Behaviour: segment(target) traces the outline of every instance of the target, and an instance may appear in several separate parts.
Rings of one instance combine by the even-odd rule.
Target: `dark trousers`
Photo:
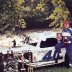
[[[59,60],[57,59],[61,59],[63,58],[59,56],[59,53],[61,53],[61,48],[64,48],[64,43],[62,42],[60,42],[56,44],[55,47],[55,52],[53,58],[55,61],[56,62]]]
[[[58,63],[58,59],[62,59],[64,57],[60,57],[59,54],[62,52],[60,51],[55,50],[55,52],[53,58],[55,61],[55,63]]]
[[[69,59],[69,63],[72,64],[72,44],[67,44],[69,45],[65,45],[67,56],[68,54]]]

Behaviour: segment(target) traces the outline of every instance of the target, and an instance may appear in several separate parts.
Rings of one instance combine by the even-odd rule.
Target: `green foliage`
[[[48,20],[49,18],[53,20],[53,21],[50,26],[59,27],[63,27],[63,22],[66,18],[68,21],[70,14],[68,10],[65,5],[66,4],[62,1],[64,0],[52,0],[52,2],[54,6],[53,12],[52,13],[49,17]]]
[[[65,2],[64,4],[63,0],[38,0],[40,1],[34,0],[29,0],[27,3],[29,4],[25,4],[25,1],[27,0],[24,0],[24,6],[23,4],[24,10],[23,8],[24,16],[25,17],[35,17],[36,19],[36,21],[42,21],[51,19],[52,21],[50,25],[50,26],[54,26],[56,28],[57,26],[57,28],[59,27],[63,27],[63,23],[64,19],[69,19],[70,18],[70,14],[67,8],[66,7]]]
[[[24,19],[19,19],[19,22],[20,28],[24,29],[25,27],[26,29],[26,21],[25,23]]]
[[[42,3],[41,1],[41,3],[37,5],[36,9],[42,11],[44,11],[45,5],[45,3]]]
[[[27,23],[25,22],[24,18],[28,17],[30,18],[34,17],[32,18],[35,18],[36,21],[41,21],[42,23],[45,19],[45,21],[52,20],[51,24],[48,25],[53,26],[56,28],[61,27],[63,27],[63,23],[64,19],[70,19],[71,17],[69,12],[65,5],[66,4],[62,1],[64,0],[3,0],[1,4],[0,5],[0,32],[11,31],[16,31],[16,27],[22,29],[26,28]]]
[[[48,2],[44,0],[38,0],[38,1],[37,0],[31,0],[31,1],[30,0],[27,3],[29,4],[25,4],[25,2],[24,3],[23,6],[24,8],[23,7],[24,17],[35,17],[36,18],[36,21],[42,21],[45,20],[46,17],[49,16],[51,13],[52,12],[52,8],[49,7],[53,7],[52,3],[51,2]],[[26,0],[25,0],[26,1]]]
[[[24,7],[24,11],[31,11],[31,10],[30,6],[26,6],[28,7]]]
[[[0,5],[1,10],[0,10],[0,32],[4,33],[4,32],[9,30],[9,31],[15,31],[15,27],[18,25],[18,28],[22,27],[22,28],[25,28],[23,24],[25,24],[26,25],[25,21],[22,23],[22,25],[21,25],[21,23],[19,24],[19,21],[18,20],[23,19],[20,17],[20,14],[21,14],[21,9],[20,9],[21,7],[18,4],[16,0],[11,0],[11,1],[10,0],[3,0],[2,3]],[[21,26],[20,25],[21,25]],[[23,27],[22,26],[23,26]]]

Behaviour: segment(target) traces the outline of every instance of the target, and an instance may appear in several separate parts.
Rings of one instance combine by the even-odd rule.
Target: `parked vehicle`
[[[24,54],[24,58],[25,62],[27,62],[28,64],[29,58],[29,51],[31,54],[32,65],[40,66],[43,65],[43,66],[46,65],[44,66],[50,65],[57,64],[55,62],[55,60],[53,56],[54,56],[55,50],[55,46],[57,43],[57,41],[56,36],[57,32],[50,31],[46,31],[44,32],[37,32],[29,34],[26,35],[31,39],[29,39],[29,43],[27,45],[26,43],[21,46],[22,47],[14,48],[10,48],[10,50],[11,50],[15,53],[13,54],[18,53],[19,53],[23,52]],[[58,55],[61,57],[59,57],[57,65],[59,63],[61,63],[65,61],[65,55],[66,51],[65,48],[61,48],[61,53]]]

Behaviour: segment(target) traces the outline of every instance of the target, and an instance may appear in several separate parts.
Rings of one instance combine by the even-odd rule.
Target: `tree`
[[[60,28],[58,27],[63,27],[63,22],[66,18],[67,19],[69,20],[71,15],[70,14],[65,4],[66,3],[62,1],[64,0],[37,0],[39,1],[35,0],[26,0],[27,2],[24,6],[24,11],[23,9],[24,13],[24,17],[36,18],[34,19],[37,21],[41,21],[42,22],[46,20],[46,21],[51,20],[52,22],[48,25],[51,27]],[[26,6],[26,4],[27,4],[27,5]],[[31,6],[31,4],[32,4],[32,5]],[[33,6],[33,7],[32,8],[32,6]]]
[[[68,6],[68,9],[66,8],[67,4],[67,1],[70,5],[72,4],[70,4],[71,0],[69,0],[69,3],[68,0],[64,0],[64,3],[63,0],[0,0],[0,32],[4,32],[8,30],[9,31],[17,31],[17,29],[22,29],[26,28],[27,24],[28,25],[25,21],[26,18],[32,18],[31,21],[33,18],[36,23],[33,24],[36,24],[37,23],[39,27],[39,24],[38,23],[39,21],[41,25],[40,26],[43,27],[42,23],[44,24],[43,22],[51,27],[60,28],[58,27],[63,27],[63,21],[66,19],[70,20],[71,18],[71,14],[70,16],[71,11],[70,10]],[[46,23],[47,21],[48,23],[48,24]],[[66,2],[66,6],[65,4]],[[67,10],[69,9],[69,11]],[[70,11],[70,13],[68,12]]]
[[[65,3],[67,8],[68,8],[69,11],[72,17],[72,0],[64,0]]]
[[[33,16],[36,20],[37,21],[41,21],[45,20],[45,18],[51,14],[53,7],[53,3],[52,5],[51,1],[43,0],[25,0],[23,7],[24,5],[24,11],[23,9],[24,13],[24,17],[32,17],[33,19]]]
[[[15,28],[18,27],[18,28],[23,27],[21,25],[23,24],[20,23],[19,22],[20,18],[21,20],[20,14],[21,10],[19,5],[18,7],[18,4],[16,0],[3,0],[0,5],[0,32],[4,32],[8,30],[9,31],[15,31]],[[25,20],[24,23],[22,23],[26,25]]]
[[[50,26],[54,26],[56,28],[63,27],[63,22],[65,19],[69,20],[70,14],[67,8],[66,7],[65,2],[64,4],[63,0],[52,0],[52,5],[53,3],[54,7],[52,14],[46,19],[52,19],[53,21],[50,25]]]

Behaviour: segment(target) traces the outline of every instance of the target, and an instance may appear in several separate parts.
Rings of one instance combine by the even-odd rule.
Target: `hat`
[[[65,26],[69,25],[69,21],[65,20],[64,21],[64,26]]]

